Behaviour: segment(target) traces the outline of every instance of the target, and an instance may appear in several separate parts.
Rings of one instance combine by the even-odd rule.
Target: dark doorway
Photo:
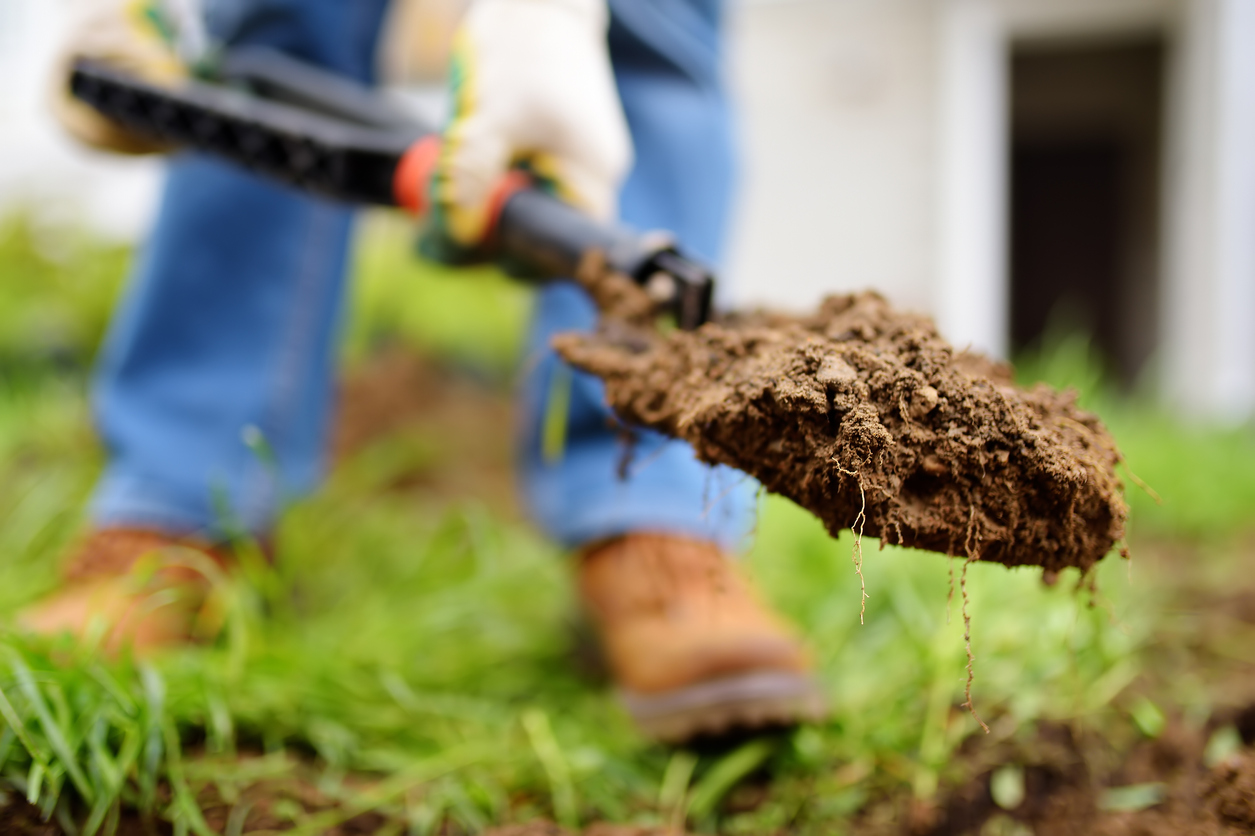
[[[1122,43],[1020,44],[1013,51],[1011,69],[1011,190],[1010,213],[1011,335],[1013,351],[1035,347],[1051,329],[1086,331],[1110,369],[1124,383],[1136,379],[1155,347],[1158,312],[1160,161],[1164,50],[1162,40],[1146,38]]]

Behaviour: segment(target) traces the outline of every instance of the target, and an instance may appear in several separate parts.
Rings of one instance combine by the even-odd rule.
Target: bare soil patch
[[[410,494],[432,508],[458,501],[477,501],[508,518],[519,518],[512,464],[513,409],[509,393],[405,348],[396,345],[373,356],[352,371],[340,382],[331,452],[333,461],[339,464],[378,445],[395,444],[399,441],[423,442],[423,454],[400,460],[386,488]],[[396,459],[386,448],[382,453]]]
[[[898,825],[868,824],[864,833],[902,833],[914,836],[958,836],[964,834],[1030,832],[1039,836],[1064,836],[1081,833],[1097,836],[1167,836],[1171,834],[1198,836],[1233,836],[1255,832],[1255,755],[1248,748],[1208,768],[1203,753],[1212,723],[1201,729],[1190,729],[1177,720],[1157,739],[1140,741],[1126,751],[1114,751],[1103,737],[1078,725],[1043,724],[1030,742],[1021,745],[1005,744],[995,748],[999,759],[937,803],[908,802]],[[1021,772],[1024,790],[1023,801],[1000,808],[993,791],[994,773],[1008,765]],[[965,756],[978,762],[993,753],[980,750],[980,739],[972,738],[975,748]]]

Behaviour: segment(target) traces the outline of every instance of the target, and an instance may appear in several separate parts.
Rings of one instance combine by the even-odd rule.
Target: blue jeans
[[[103,348],[95,389],[96,420],[110,457],[94,498],[92,515],[97,526],[132,526],[215,536],[236,528],[265,533],[284,501],[314,488],[324,469],[336,346],[353,213],[349,207],[304,195],[198,154],[182,154],[171,161],[158,220]],[[592,327],[596,312],[581,291],[562,283],[540,291],[521,391],[519,474],[525,504],[546,533],[569,547],[634,530],[694,535],[735,547],[752,523],[755,485],[738,472],[701,465],[686,445],[641,432],[627,479],[616,475],[623,449],[598,380],[569,369],[547,347],[554,332]],[[640,229],[671,229],[696,254],[714,261],[722,250],[731,185],[730,117],[719,77],[719,5],[711,0],[627,0],[612,4],[611,55],[636,150],[636,163],[622,194],[621,217]],[[211,0],[207,11],[211,30],[226,43],[270,45],[360,80],[371,81],[376,41],[388,0]],[[569,397],[565,444],[559,452],[541,450],[541,429],[550,397]]]

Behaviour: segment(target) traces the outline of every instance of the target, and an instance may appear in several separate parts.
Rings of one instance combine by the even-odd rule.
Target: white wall
[[[1248,418],[1255,410],[1255,4],[1247,0],[1186,0],[1180,19],[1169,127],[1172,148],[1169,167],[1169,201],[1164,222],[1169,231],[1164,333],[1165,379],[1169,396],[1182,412],[1201,416],[1216,415],[1231,420]]]
[[[1008,85],[1005,23],[994,0],[941,0],[936,28],[937,55],[934,92],[938,117],[935,158],[937,189],[935,208],[936,245],[931,300],[940,332],[957,345],[968,346],[1003,359],[1008,351],[1009,283],[1007,264],[1008,201]]]
[[[729,278],[737,300],[796,308],[808,307],[827,293],[876,286],[901,304],[924,310],[930,306],[929,282],[935,250],[933,227],[933,39],[929,0],[794,0],[790,2],[741,2],[731,9],[731,68],[740,105],[744,174]]]

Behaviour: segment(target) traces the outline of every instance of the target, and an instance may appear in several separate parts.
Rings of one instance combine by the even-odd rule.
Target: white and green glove
[[[75,60],[88,59],[100,62],[158,84],[174,83],[186,76],[188,63],[206,49],[198,9],[187,0],[79,0],[71,27],[53,78],[52,109],[58,120],[69,133],[87,145],[103,150],[131,154],[149,153],[166,150],[148,140],[136,136],[72,97],[69,88],[69,76]]]
[[[475,0],[456,35],[450,77],[453,112],[443,138],[430,193],[432,212],[422,249],[429,255],[451,263],[475,260],[499,208],[500,186],[508,172],[523,168],[537,183],[601,221],[614,219],[619,188],[632,160],[631,142],[610,65],[607,42],[608,11],[604,0]]]

